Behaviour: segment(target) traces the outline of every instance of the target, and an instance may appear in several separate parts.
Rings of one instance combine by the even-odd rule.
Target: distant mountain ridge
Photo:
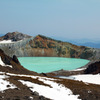
[[[85,46],[93,48],[100,48],[100,41],[96,41],[92,40],[86,41],[83,39],[85,41],[77,40],[67,40],[71,43],[79,46]]]
[[[78,45],[82,45],[94,48],[100,48],[100,43],[87,42],[85,43],[81,43]]]
[[[19,57],[30,57],[37,56],[42,57],[40,56],[45,57],[59,57],[76,58],[88,59],[91,60],[96,59],[100,59],[100,50],[98,49],[82,46],[78,46],[68,42],[64,42],[56,40],[53,39],[42,35],[38,35],[35,37],[28,36],[21,33],[21,37],[22,35],[22,38],[19,37],[20,35],[18,37],[16,40],[16,35],[14,31],[12,34],[11,32],[9,38],[6,39],[8,39],[10,39],[17,42],[11,43],[6,43],[0,44],[0,48],[8,55],[12,57],[14,55],[15,55]],[[1,37],[2,41],[3,40],[6,38],[2,37],[4,38]],[[22,41],[18,41],[18,40],[22,39]],[[9,34],[4,35],[6,36]],[[17,33],[19,34],[20,34],[20,33]],[[13,37],[10,37],[11,36]]]

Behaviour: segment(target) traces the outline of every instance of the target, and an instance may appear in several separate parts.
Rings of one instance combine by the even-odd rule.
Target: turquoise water
[[[26,69],[40,73],[43,73],[41,72],[45,73],[59,70],[63,69],[66,70],[73,70],[77,68],[81,67],[85,65],[89,62],[89,60],[79,59],[73,58],[69,58],[55,57],[20,57],[18,58],[21,63]]]

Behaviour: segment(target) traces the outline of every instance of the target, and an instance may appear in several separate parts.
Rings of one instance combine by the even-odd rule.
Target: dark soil
[[[60,80],[55,81],[61,84],[62,84],[68,88],[72,90],[73,94],[78,95],[79,95],[79,98],[83,100],[100,100],[100,85],[92,84],[85,84],[85,83],[81,81],[77,81],[66,79],[62,79],[62,82],[61,80],[59,81]]]

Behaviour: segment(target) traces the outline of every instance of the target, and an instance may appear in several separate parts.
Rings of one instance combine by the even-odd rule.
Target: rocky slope
[[[22,57],[23,55],[23,57],[28,56],[43,56],[48,57],[46,56],[55,57],[62,57],[77,58],[88,59],[92,60],[96,59],[100,59],[100,50],[98,49],[91,48],[83,46],[77,46],[67,42],[58,41],[41,35],[39,35],[33,38],[34,37],[32,37],[21,40],[23,41],[19,41],[12,43],[0,43],[0,48],[5,51],[5,53],[12,57],[14,55]],[[13,32],[14,33],[9,33],[12,35],[15,33]],[[13,40],[15,40],[15,38],[11,39]],[[10,39],[12,38],[8,38]]]
[[[14,57],[12,58],[8,56],[1,50],[0,51],[0,100],[52,100],[50,99],[57,100],[100,100],[100,85],[92,84],[88,83],[88,84],[84,82],[80,81],[73,80],[67,79],[63,79],[51,77],[47,77],[41,76],[38,74],[34,72],[32,72],[26,69],[22,66],[21,66],[19,61],[18,60],[16,56],[12,56]]]
[[[1,37],[0,36],[0,41],[4,40],[8,40],[17,41],[22,40],[26,38],[31,38],[31,36],[18,32],[10,32],[5,35]]]

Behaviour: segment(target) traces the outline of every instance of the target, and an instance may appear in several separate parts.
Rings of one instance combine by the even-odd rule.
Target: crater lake
[[[70,58],[56,57],[18,57],[19,60],[22,66],[24,66],[26,69],[37,72],[38,73],[43,73],[41,72],[46,73],[59,70],[63,69],[64,70],[74,70],[85,65],[90,61],[88,60],[82,59]]]

